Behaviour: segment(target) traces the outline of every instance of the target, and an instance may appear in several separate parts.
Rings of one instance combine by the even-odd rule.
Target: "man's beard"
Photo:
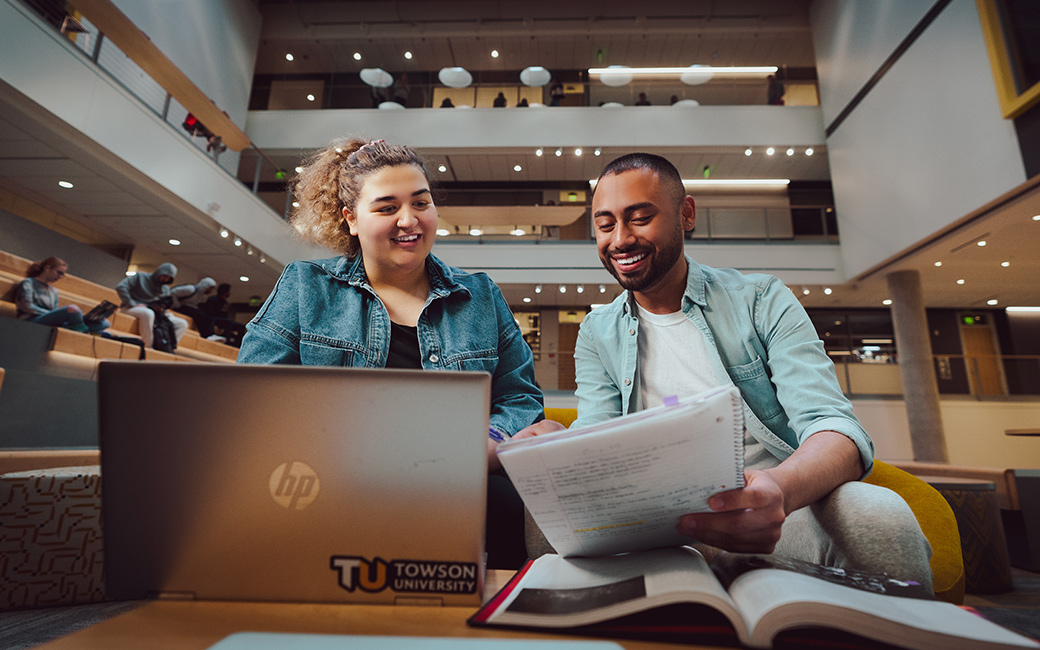
[[[616,249],[608,250],[608,257],[600,256],[601,262],[604,266],[615,278],[621,287],[632,292],[643,292],[655,286],[672,268],[683,255],[683,238],[673,238],[666,247],[659,249],[652,247],[634,247],[630,249]],[[623,275],[619,273],[611,258],[619,253],[629,253],[633,254],[646,253],[650,261],[650,265],[637,275]]]

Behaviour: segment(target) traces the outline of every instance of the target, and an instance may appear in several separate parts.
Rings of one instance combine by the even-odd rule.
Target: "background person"
[[[200,307],[203,312],[210,316],[216,329],[220,329],[220,335],[224,338],[226,343],[239,348],[246,331],[245,325],[232,319],[230,313],[230,304],[229,300],[231,289],[231,284],[223,283],[216,288],[216,293],[210,296]]]
[[[543,417],[542,394],[535,384],[532,353],[498,287],[484,273],[470,273],[448,266],[432,254],[438,219],[428,174],[421,158],[406,147],[389,145],[381,141],[337,140],[303,167],[293,192],[301,205],[292,214],[292,223],[301,234],[344,255],[332,259],[289,263],[265,304],[251,321],[238,358],[239,363],[281,363],[309,365],[487,371],[492,379],[488,461],[491,472],[500,467],[494,452],[498,442]],[[504,473],[489,475],[488,528],[489,566],[517,566],[524,561],[522,505]]]
[[[170,287],[177,273],[177,267],[170,263],[162,263],[152,273],[138,272],[125,278],[118,283],[115,289],[121,300],[120,310],[135,317],[138,324],[138,335],[149,349],[154,345],[153,329],[155,321],[155,313],[150,306],[166,299],[172,304],[172,297],[170,293]],[[175,340],[179,343],[188,328],[188,322],[174,314],[166,313],[166,317],[173,323]]]
[[[205,339],[225,342],[225,338],[215,334],[213,316],[201,309],[201,305],[216,292],[217,282],[209,277],[204,277],[195,284],[179,285],[171,288],[170,293],[173,297],[173,310],[191,317],[195,323],[200,335]]]
[[[110,323],[106,320],[91,324],[84,323],[82,310],[76,305],[59,306],[59,294],[52,284],[65,276],[67,272],[67,263],[58,257],[49,257],[44,260],[32,263],[26,274],[26,278],[15,288],[15,301],[17,309],[17,318],[49,326],[57,326],[81,332],[99,332],[109,327]]]

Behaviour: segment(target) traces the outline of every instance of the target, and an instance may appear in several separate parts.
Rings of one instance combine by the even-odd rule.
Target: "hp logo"
[[[269,490],[272,497],[277,504],[288,509],[302,509],[308,506],[317,498],[320,488],[320,483],[317,473],[308,465],[299,461],[292,461],[278,466],[272,473],[269,480]]]

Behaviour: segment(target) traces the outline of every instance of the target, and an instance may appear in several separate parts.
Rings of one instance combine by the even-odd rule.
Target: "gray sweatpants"
[[[910,508],[899,495],[886,488],[860,482],[850,482],[842,485],[815,503],[791,513],[782,525],[781,538],[774,551],[778,555],[822,565],[873,572],[882,572],[902,580],[915,581],[927,587],[932,588],[932,574],[929,563],[931,548]],[[780,462],[748,434],[745,449],[745,468],[760,470],[775,466]],[[533,558],[554,552],[532,519],[528,515],[526,536],[529,556]],[[710,560],[720,550],[702,544],[692,543]]]

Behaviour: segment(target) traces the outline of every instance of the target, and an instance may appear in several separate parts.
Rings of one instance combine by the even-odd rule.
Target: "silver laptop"
[[[98,378],[106,590],[111,599],[136,599],[150,597],[187,599],[479,605],[483,588],[487,437],[491,379],[486,373],[111,361],[101,363]]]

